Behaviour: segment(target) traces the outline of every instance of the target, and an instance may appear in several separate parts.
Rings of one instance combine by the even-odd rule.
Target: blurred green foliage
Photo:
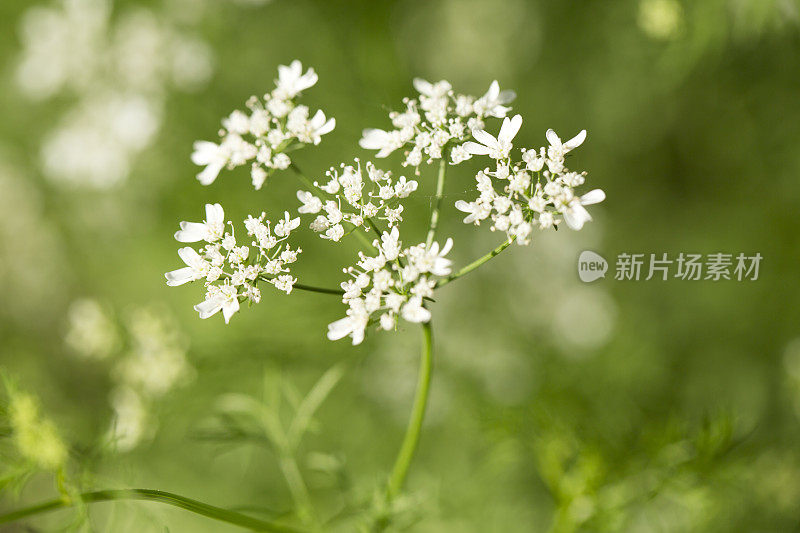
[[[18,30],[22,15],[39,1],[6,0],[0,4],[0,256],[0,363],[26,391],[40,397],[41,411],[71,448],[72,483],[80,487],[152,487],[275,518],[291,509],[291,492],[279,470],[289,448],[307,479],[310,497],[326,515],[343,516],[330,529],[354,530],[385,481],[409,411],[418,354],[418,330],[374,335],[358,348],[325,339],[325,326],[343,312],[337,299],[313,294],[266,294],[263,302],[224,325],[221,320],[200,321],[190,306],[202,297],[196,287],[166,288],[162,274],[179,263],[171,236],[180,220],[198,219],[204,202],[221,202],[234,220],[250,212],[281,212],[296,183],[280,173],[258,194],[251,189],[246,170],[225,174],[209,188],[198,185],[189,156],[194,139],[214,139],[220,117],[271,87],[276,66],[298,57],[321,76],[305,102],[337,118],[337,129],[318,147],[297,152],[297,163],[312,177],[360,152],[356,144],[362,128],[386,126],[386,113],[411,92],[411,78],[446,79],[461,91],[480,95],[494,78],[519,93],[513,108],[525,117],[519,143],[539,146],[548,127],[570,134],[586,127],[590,136],[575,158],[609,197],[583,232],[542,235],[530,248],[513,248],[479,271],[439,292],[433,318],[437,347],[430,411],[405,498],[397,504],[395,526],[412,531],[795,531],[800,520],[800,345],[800,234],[797,217],[800,194],[800,4],[794,0],[627,0],[623,1],[427,0],[366,1],[278,0],[262,5],[192,1],[176,2],[215,55],[215,71],[206,87],[194,93],[169,92],[157,141],[137,157],[127,182],[105,192],[58,185],[44,178],[39,153],[47,132],[75,99],[67,92],[43,103],[27,100],[13,80],[21,47]],[[107,363],[73,356],[66,340],[70,303],[90,297],[121,317],[136,307],[158,304],[189,340],[194,379],[152,402],[153,436],[125,454],[97,449],[113,415],[109,397],[116,380]],[[761,277],[754,282],[602,281],[583,286],[575,274],[577,254],[588,247],[611,259],[621,252],[762,253]],[[93,507],[89,520],[95,531],[228,531],[225,526],[158,505],[125,503]],[[320,376],[340,362],[349,366],[293,446],[276,447],[265,420],[291,422],[270,401],[294,411]],[[332,286],[339,278],[329,265],[349,265],[356,249],[308,239],[297,273],[300,280]],[[451,206],[443,214],[442,233],[454,235],[456,260],[463,265],[497,244],[499,237],[463,225]],[[208,423],[232,420],[215,411],[231,394],[263,400],[264,417],[242,421],[251,433],[209,432]],[[3,493],[0,505],[4,510],[58,496],[49,473],[36,473],[18,496]],[[433,169],[422,168],[421,192],[411,204],[423,215],[405,225],[422,237],[433,187]],[[446,206],[475,188],[468,168],[450,172]],[[34,531],[55,531],[72,521],[63,512],[30,520]],[[117,1],[111,18],[132,7],[163,8],[159,2]],[[1,425],[4,446],[11,444],[6,417]],[[0,474],[15,465],[3,455]],[[583,309],[580,321],[568,310]]]

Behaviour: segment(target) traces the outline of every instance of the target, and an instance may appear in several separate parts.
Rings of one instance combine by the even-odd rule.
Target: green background
[[[567,138],[585,127],[589,134],[570,166],[589,171],[587,183],[608,193],[584,230],[536,235],[530,247],[514,247],[475,273],[438,292],[433,310],[436,354],[431,402],[400,525],[411,531],[795,531],[800,521],[800,346],[800,243],[797,205],[800,198],[800,4],[792,0],[680,1],[676,26],[668,37],[647,33],[643,2],[427,0],[350,2],[279,0],[258,7],[219,1],[185,6],[199,10],[193,33],[211,45],[216,70],[205,88],[190,94],[173,91],[165,99],[164,120],[155,142],[137,157],[127,182],[106,192],[60,186],[44,178],[38,156],[43,138],[75,98],[67,93],[41,103],[26,99],[12,80],[20,49],[18,23],[31,1],[5,0],[0,5],[0,146],[5,172],[16,176],[0,193],[3,230],[0,234],[0,364],[37,395],[97,487],[137,486],[169,490],[222,506],[259,506],[278,516],[291,506],[273,455],[259,443],[208,443],[198,436],[221,394],[235,392],[260,396],[279,380],[305,392],[328,367],[347,360],[348,372],[321,409],[299,457],[316,502],[327,513],[346,501],[366,504],[385,479],[402,437],[416,374],[420,329],[404,322],[398,333],[371,333],[361,347],[325,339],[326,326],[345,311],[338,298],[299,292],[288,296],[265,289],[262,304],[243,310],[225,327],[220,317],[201,322],[190,306],[202,299],[201,287],[166,288],[162,273],[180,266],[172,236],[179,220],[201,220],[203,203],[220,201],[234,220],[263,210],[274,216],[295,205],[293,176],[278,173],[261,192],[252,191],[246,167],[224,173],[210,188],[198,185],[189,157],[194,139],[214,139],[221,117],[271,88],[277,66],[298,58],[317,70],[320,80],[302,102],[337,118],[337,127],[319,146],[294,153],[295,161],[312,177],[353,156],[372,157],[356,145],[363,127],[389,127],[387,112],[412,93],[411,78],[448,79],[459,92],[481,95],[494,78],[519,94],[512,107],[525,118],[516,146],[540,146],[549,127]],[[151,406],[159,425],[154,437],[131,452],[99,459],[91,452],[111,419],[109,365],[73,358],[63,343],[70,301],[94,297],[120,316],[130,307],[157,303],[172,315],[190,343],[188,357],[196,376]],[[612,274],[590,285],[577,280],[576,256],[588,248],[613,261],[618,253],[761,253],[763,260],[757,281],[615,281]],[[229,531],[224,526],[157,505],[123,504],[92,509],[95,531]],[[461,266],[501,242],[497,234],[462,224],[452,202],[473,197],[475,164],[456,167],[449,172],[441,232],[456,240],[452,258]],[[333,246],[304,231],[303,254],[295,272],[302,282],[333,286],[356,254],[354,243]],[[405,235],[423,240],[436,169],[422,165],[421,190],[406,205]],[[37,476],[19,498],[1,496],[0,508],[8,509],[56,495],[47,477]],[[309,471],[308,454],[327,453],[344,465],[341,478]],[[29,522],[40,531],[55,531],[70,520],[65,512]],[[161,9],[156,2],[117,2],[112,17],[137,5]],[[403,173],[396,156],[385,163]]]

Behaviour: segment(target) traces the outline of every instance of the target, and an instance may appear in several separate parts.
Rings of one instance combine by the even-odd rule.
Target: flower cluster
[[[451,142],[460,144],[469,139],[472,131],[484,127],[484,119],[488,117],[504,118],[510,109],[505,104],[512,102],[516,95],[513,91],[500,91],[498,81],[493,81],[486,93],[479,98],[454,92],[450,83],[444,80],[434,83],[417,78],[412,83],[420,95],[418,99],[403,99],[406,109],[402,112],[391,112],[390,116],[394,129],[390,130],[374,129],[365,129],[359,143],[362,148],[379,151],[375,157],[384,158],[401,147],[408,146],[403,165],[418,167],[426,156],[429,163],[446,156],[445,146]],[[469,157],[459,145],[450,151],[451,163],[456,164]]]
[[[194,307],[202,319],[208,318],[221,310],[227,323],[240,306],[240,301],[259,302],[262,294],[257,286],[258,281],[264,281],[289,294],[297,280],[289,272],[288,266],[296,261],[301,249],[292,247],[286,242],[290,235],[299,225],[300,218],[292,219],[288,212],[274,225],[267,219],[265,212],[255,219],[251,215],[243,222],[248,234],[252,239],[253,254],[250,246],[237,244],[232,222],[228,221],[230,232],[226,232],[223,208],[218,204],[206,204],[206,219],[203,223],[182,222],[180,231],[175,233],[175,239],[182,243],[206,242],[200,250],[189,247],[180,248],[178,254],[187,266],[164,274],[168,285],[177,286],[193,281],[204,280],[207,291],[205,300]]]
[[[351,278],[340,285],[344,292],[342,302],[348,305],[347,316],[330,324],[328,328],[328,338],[334,341],[351,335],[354,346],[363,342],[366,328],[370,323],[377,322],[381,330],[395,329],[398,315],[408,322],[420,323],[430,321],[431,313],[423,305],[425,299],[431,298],[438,278],[451,274],[451,261],[445,257],[452,247],[452,239],[448,238],[442,249],[436,241],[429,246],[423,243],[403,249],[398,229],[394,227],[390,232],[383,232],[381,239],[373,242],[378,255],[368,256],[361,252],[356,266],[343,269]]]
[[[354,165],[341,164],[339,169],[332,167],[326,174],[328,181],[323,184],[315,182],[315,187],[327,198],[324,202],[320,197],[309,191],[297,191],[297,197],[303,205],[297,211],[302,214],[317,214],[310,227],[314,231],[320,233],[322,238],[337,242],[345,235],[344,222],[353,226],[352,231],[360,227],[367,228],[373,218],[387,221],[389,226],[393,227],[402,220],[403,205],[399,202],[417,190],[418,183],[403,176],[394,181],[391,172],[380,170],[370,162],[366,162],[363,169],[357,158]]]
[[[251,177],[254,188],[259,190],[272,172],[288,168],[292,164],[288,152],[304,144],[320,144],[322,135],[332,132],[335,126],[335,118],[327,119],[324,112],[319,110],[311,117],[309,107],[295,103],[296,97],[304,90],[316,84],[318,77],[311,67],[303,74],[301,62],[295,59],[289,66],[279,65],[275,89],[260,99],[254,96],[247,101],[249,114],[239,110],[234,111],[221,122],[223,127],[219,132],[221,139],[219,144],[207,141],[195,141],[192,160],[195,164],[206,167],[196,177],[204,186],[213,183],[224,166],[230,169],[247,164],[251,164]]]
[[[426,242],[405,248],[400,241],[399,225],[406,216],[403,200],[418,190],[418,182],[380,169],[370,162],[343,163],[327,171],[323,180],[315,181],[294,170],[305,186],[296,192],[299,215],[308,215],[309,227],[323,239],[339,243],[349,233],[358,237],[364,246],[355,265],[344,270],[351,277],[338,290],[296,283],[287,267],[301,252],[281,244],[301,220],[288,214],[274,226],[262,216],[244,221],[249,235],[254,237],[253,248],[238,245],[232,231],[228,234],[220,205],[207,205],[207,220],[202,223],[183,223],[175,238],[182,242],[206,241],[203,249],[183,248],[178,253],[188,266],[166,274],[170,286],[203,279],[208,290],[205,301],[194,307],[203,319],[221,310],[227,323],[243,301],[259,302],[258,281],[266,281],[289,294],[293,288],[328,294],[342,294],[347,316],[328,325],[328,338],[334,341],[350,335],[355,345],[361,343],[370,324],[385,330],[395,329],[399,317],[409,322],[429,322],[431,313],[425,308],[436,287],[462,276],[506,248],[508,241],[452,276],[450,260],[445,257],[453,245],[449,237],[443,246],[433,241],[438,224],[447,168],[478,156],[488,156],[494,163],[477,174],[478,196],[474,201],[457,200],[454,207],[468,214],[463,222],[478,225],[490,218],[492,231],[500,231],[519,244],[527,244],[534,229],[556,227],[563,219],[570,228],[579,229],[591,218],[584,206],[604,200],[604,193],[598,189],[578,197],[573,190],[584,183],[586,174],[567,170],[566,155],[584,141],[585,131],[565,143],[550,129],[547,133],[548,147],[522,151],[521,157],[512,158],[513,141],[522,124],[522,116],[508,117],[514,92],[501,90],[496,80],[480,98],[456,93],[448,81],[432,83],[418,78],[412,82],[419,96],[404,99],[405,110],[389,113],[394,130],[365,129],[359,143],[362,148],[376,150],[379,159],[405,147],[404,166],[415,167],[417,176],[422,160],[441,162]],[[299,61],[280,67],[275,89],[261,100],[253,98],[248,103],[251,114],[236,111],[223,121],[222,143],[196,142],[192,161],[206,167],[197,177],[204,185],[212,182],[223,168],[251,164],[254,187],[260,188],[271,171],[292,165],[286,151],[305,144],[316,144],[335,124],[320,111],[310,119],[308,108],[295,104],[294,97],[318,81],[312,68],[304,73]],[[496,137],[485,130],[488,117],[503,121]],[[379,238],[371,242],[365,233],[374,232]]]
[[[560,216],[572,230],[580,230],[591,217],[584,206],[604,201],[605,195],[602,190],[596,189],[577,197],[573,189],[584,184],[586,173],[569,171],[565,165],[565,158],[568,153],[582,144],[586,136],[585,129],[565,143],[551,130],[547,130],[546,137],[550,146],[537,149],[522,149],[521,161],[513,161],[511,157],[512,142],[522,124],[522,117],[518,114],[512,118],[505,118],[496,138],[481,128],[474,130],[472,136],[478,142],[468,141],[459,148],[470,158],[474,155],[484,155],[495,161],[494,170],[487,168],[479,172],[476,176],[479,197],[470,202],[460,200],[455,203],[456,208],[466,213],[465,223],[479,225],[483,220],[492,219],[491,231],[504,231],[509,238],[520,244],[530,243],[530,234],[535,227],[546,229],[556,226],[561,222]]]

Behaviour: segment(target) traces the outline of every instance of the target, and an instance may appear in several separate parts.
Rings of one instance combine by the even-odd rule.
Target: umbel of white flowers
[[[291,247],[288,241],[291,232],[299,226],[299,218],[292,219],[287,211],[274,227],[263,212],[257,219],[250,216],[243,223],[255,251],[251,254],[251,248],[237,243],[233,224],[229,221],[230,232],[226,232],[223,209],[220,204],[206,204],[206,221],[200,223],[182,222],[174,237],[180,242],[189,243],[201,242],[206,243],[198,250],[192,247],[180,248],[178,254],[187,266],[165,274],[169,286],[178,286],[193,281],[204,280],[206,288],[206,299],[195,307],[201,318],[208,318],[221,310],[226,322],[238,311],[242,300],[258,303],[262,297],[257,285],[258,280],[267,282],[290,295],[296,278],[292,277],[288,266],[296,261],[301,249]]]
[[[362,342],[371,323],[381,330],[394,330],[400,318],[409,322],[428,322],[432,315],[426,307],[437,287],[462,274],[452,274],[452,262],[446,257],[454,243],[449,237],[442,246],[434,240],[434,221],[425,242],[404,246],[399,225],[407,215],[402,202],[418,190],[418,181],[387,172],[356,158],[353,163],[330,168],[322,181],[313,181],[293,169],[306,186],[296,192],[298,215],[309,217],[309,227],[327,242],[338,243],[350,234],[359,237],[365,245],[354,265],[343,269],[348,279],[336,290],[298,284],[289,269],[302,250],[290,241],[291,232],[299,227],[300,217],[293,218],[288,209],[274,225],[264,213],[243,221],[250,243],[238,242],[220,204],[207,204],[204,223],[182,222],[175,238],[182,243],[202,243],[200,248],[184,247],[178,251],[186,266],[166,274],[168,286],[202,280],[206,288],[206,299],[195,307],[202,319],[221,311],[227,323],[243,301],[260,302],[259,282],[266,282],[289,295],[294,288],[341,295],[347,315],[328,326],[328,338],[335,340],[350,336],[354,345]],[[521,150],[515,159],[513,142],[522,125],[522,116],[507,117],[515,93],[501,90],[495,80],[481,98],[455,93],[447,81],[413,80],[419,97],[403,99],[405,110],[388,114],[394,129],[365,129],[359,144],[382,158],[404,147],[402,165],[413,167],[418,177],[422,162],[440,161],[439,184],[443,178],[446,163],[453,167],[475,156],[488,158],[490,165],[475,174],[477,198],[455,201],[454,208],[465,213],[464,223],[478,226],[486,221],[492,231],[504,232],[508,243],[529,244],[534,229],[547,230],[563,222],[575,231],[592,219],[585,206],[604,201],[605,195],[599,188],[579,196],[574,190],[584,184],[587,173],[571,171],[565,166],[568,154],[585,142],[586,130],[564,143],[551,129],[546,132],[547,146]],[[250,98],[250,115],[236,110],[223,121],[222,143],[196,142],[193,161],[206,167],[197,177],[204,185],[213,182],[223,167],[234,167],[250,162],[254,187],[259,190],[269,174],[292,165],[286,150],[320,142],[322,135],[331,131],[336,123],[319,110],[310,120],[308,108],[295,103],[294,98],[318,81],[312,68],[303,73],[299,60],[280,67],[275,89],[261,100]],[[497,135],[489,133],[488,120],[502,120]],[[365,237],[371,231],[377,237],[373,241]]]
[[[195,141],[192,157],[193,163],[206,167],[196,177],[204,186],[214,182],[224,166],[230,169],[250,163],[251,167],[251,176],[254,189],[260,189],[270,174],[276,170],[283,170],[290,166],[291,160],[287,152],[304,144],[319,144],[323,135],[335,129],[335,119],[326,119],[325,113],[319,109],[311,118],[308,107],[294,102],[300,93],[316,84],[318,77],[311,67],[303,75],[301,62],[296,60],[289,66],[279,66],[275,89],[264,95],[262,99],[253,96],[246,102],[250,115],[237,109],[222,121],[222,128],[219,133],[221,140],[219,144],[207,141]]]

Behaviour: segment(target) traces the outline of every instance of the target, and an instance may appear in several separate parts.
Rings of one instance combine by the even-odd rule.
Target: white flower
[[[246,114],[239,110],[234,110],[228,117],[222,120],[223,127],[230,132],[242,135],[250,132],[250,119]]]
[[[172,286],[179,286],[191,281],[202,279],[208,274],[210,266],[192,247],[185,247],[178,250],[178,254],[187,266],[173,271],[167,272],[165,276],[167,280],[167,285]]]
[[[344,227],[340,224],[335,224],[327,229],[322,236],[322,238],[334,241],[335,242],[339,242],[344,235]]]
[[[323,208],[327,214],[327,221],[331,224],[337,224],[343,220],[343,214],[337,203],[333,201],[328,201],[324,204]]]
[[[270,115],[266,110],[260,109],[255,109],[249,119],[249,130],[251,134],[257,137],[260,137],[267,133],[270,129]]]
[[[526,163],[526,168],[534,172],[538,172],[542,170],[545,162],[545,158],[539,155],[541,154],[535,150],[523,150],[522,160]]]
[[[398,207],[393,209],[386,206],[385,213],[385,218],[388,222],[390,226],[392,226],[403,220],[401,215],[404,209],[403,205],[398,205]]]
[[[394,261],[398,256],[401,250],[401,244],[399,240],[399,231],[397,227],[393,227],[391,232],[383,232],[380,243],[376,240],[375,245],[379,246],[387,261]]]
[[[319,232],[325,231],[329,226],[328,220],[325,216],[319,215],[310,223],[309,227],[312,231]]]
[[[465,149],[463,145],[457,145],[452,148],[451,153],[451,164],[456,165],[462,162],[471,158],[471,154]]]
[[[304,205],[298,208],[298,213],[305,214],[317,214],[322,208],[322,201],[310,192],[306,191],[297,191],[297,199]]]
[[[550,147],[535,149],[521,149],[522,161],[516,162],[508,158],[511,141],[519,126],[513,123],[519,118],[519,114],[512,119],[505,118],[497,140],[477,129],[474,134],[483,144],[470,143],[471,152],[485,154],[497,159],[496,171],[483,170],[476,174],[480,196],[472,202],[461,200],[455,203],[456,208],[468,214],[463,222],[480,225],[481,221],[488,218],[492,220],[491,231],[503,231],[509,239],[521,244],[529,244],[533,227],[547,229],[558,225],[561,221],[556,217],[561,214],[570,229],[579,230],[591,217],[584,206],[604,201],[605,194],[599,189],[578,197],[573,190],[586,182],[586,173],[570,171],[565,167],[565,155],[582,144],[587,136],[584,129],[576,137],[564,142],[550,129],[546,135]],[[537,179],[533,179],[529,171],[538,173]],[[494,182],[500,182],[497,191]],[[541,173],[546,164],[548,169]]]
[[[232,285],[226,284],[218,287],[218,290],[211,292],[207,296],[206,300],[194,306],[194,309],[198,312],[201,319],[205,319],[211,317],[221,310],[226,324],[229,323],[230,319],[240,308],[237,289]]]
[[[331,132],[335,128],[336,122],[334,118],[327,119],[323,111],[319,109],[309,122],[309,132],[308,137],[316,146],[321,142],[321,136]]]
[[[196,141],[193,146],[194,150],[191,156],[192,162],[197,165],[207,167],[196,176],[202,185],[209,185],[215,181],[221,170],[228,162],[229,156],[222,146],[208,141]]]
[[[259,166],[255,165],[251,169],[251,178],[253,186],[256,190],[260,190],[265,182],[268,176],[268,172]]]
[[[206,220],[201,223],[197,223],[182,221],[180,224],[181,229],[174,234],[174,237],[177,241],[186,243],[204,240],[209,243],[213,243],[219,240],[223,237],[224,229],[224,211],[221,205],[217,203],[215,204],[206,204]]]
[[[491,204],[482,202],[467,202],[463,200],[459,200],[455,203],[455,207],[459,210],[469,214],[463,220],[464,223],[469,224],[475,223],[477,225],[482,220],[486,219],[491,214],[492,206]]]
[[[513,101],[516,97],[516,93],[510,90],[500,91],[498,82],[494,80],[487,92],[472,105],[475,112],[482,116],[493,116],[497,118],[505,118],[507,113],[512,108],[503,105]]]
[[[292,219],[289,213],[285,211],[284,215],[284,219],[278,221],[275,226],[274,231],[275,235],[279,237],[285,237],[289,235],[293,230],[299,227],[300,221],[299,217]]]
[[[350,335],[352,338],[352,344],[357,345],[361,343],[365,336],[365,330],[369,320],[369,316],[365,311],[355,312],[351,309],[352,314],[346,317],[336,321],[328,325],[328,332],[327,336],[329,340],[338,340]]]
[[[396,132],[389,132],[379,129],[371,128],[373,129],[364,129],[359,144],[362,148],[370,150],[380,150],[376,155],[377,158],[385,158],[403,144]]]
[[[556,221],[552,213],[548,212],[542,212],[539,216],[538,223],[539,221],[539,226],[543,229],[547,229],[553,227]]]
[[[391,172],[376,168],[373,163],[368,161],[362,165],[360,159],[355,159],[355,164],[350,165],[343,163],[337,167],[331,167],[326,173],[328,181],[322,184],[314,182],[315,186],[328,194],[330,199],[323,201],[308,191],[298,191],[297,197],[303,204],[297,211],[302,214],[316,214],[323,211],[310,225],[311,229],[321,234],[322,238],[337,242],[346,234],[352,233],[358,227],[367,227],[377,219],[388,220],[390,228],[402,220],[403,206],[400,202],[418,189],[418,183],[403,176],[395,180]]]
[[[570,151],[578,147],[585,141],[587,134],[586,130],[583,130],[577,135],[571,139],[563,143],[556,133],[552,129],[548,129],[546,133],[546,137],[550,145],[548,152],[548,156],[551,159],[563,158],[564,155]]]
[[[305,74],[302,73],[302,63],[298,60],[293,60],[289,66],[279,65],[278,70],[279,78],[275,81],[279,97],[284,98],[292,98],[302,91],[315,85],[318,80],[318,77],[313,68],[309,68]]]
[[[573,198],[563,213],[565,221],[570,228],[574,230],[580,230],[583,226],[585,222],[592,220],[588,212],[583,206],[590,205],[602,202],[605,198],[605,193],[600,189],[595,189],[578,198]]]
[[[395,318],[393,313],[386,313],[381,315],[379,320],[380,328],[387,331],[392,330],[395,326]]]
[[[280,275],[270,281],[277,289],[286,292],[286,294],[290,294],[292,290],[294,284],[296,283],[297,279],[287,274],[285,275]]]
[[[223,234],[224,227],[222,223],[223,211],[219,204],[209,204],[207,208],[209,220],[218,222],[218,228],[213,230],[214,224],[200,224],[188,225],[184,223],[181,238],[199,240],[204,237],[209,243],[198,250],[188,247],[179,250],[179,255],[188,266],[165,274],[168,285],[173,286],[204,279],[207,291],[205,301],[194,307],[202,318],[207,318],[222,310],[226,323],[239,308],[239,302],[245,299],[256,304],[261,298],[261,293],[254,285],[260,279],[271,282],[276,288],[289,294],[297,280],[289,274],[288,264],[294,263],[301,252],[301,248],[292,248],[286,242],[291,232],[299,226],[300,217],[292,218],[288,212],[273,226],[264,212],[257,218],[248,216],[244,223],[248,235],[254,238],[252,242],[253,250],[248,246],[237,244],[233,231]],[[271,279],[259,277],[263,274],[277,276]]]
[[[335,129],[335,119],[326,117],[325,113],[319,109],[311,118],[308,106],[298,104],[293,100],[302,90],[316,84],[317,76],[311,68],[303,75],[301,62],[295,61],[289,66],[280,66],[275,89],[261,98],[252,97],[246,102],[251,114],[236,110],[222,120],[221,139],[219,144],[206,141],[195,142],[192,162],[205,167],[196,177],[204,186],[213,183],[223,168],[231,169],[248,163],[252,164],[251,177],[254,188],[259,190],[274,170],[286,170],[293,162],[287,153],[301,144],[320,144],[322,136]]]
[[[431,318],[431,312],[422,306],[422,298],[418,296],[412,298],[402,307],[401,316],[407,321],[415,323],[420,323],[429,322]]]
[[[291,165],[291,159],[287,154],[283,153],[277,153],[273,158],[271,164],[272,167],[277,169],[284,170]]]
[[[521,115],[515,115],[512,119],[504,118],[499,134],[496,138],[482,129],[473,130],[472,135],[480,144],[470,141],[463,145],[464,149],[469,153],[473,155],[487,155],[493,159],[500,160],[508,158],[512,146],[511,142],[518,132],[522,123],[522,119]]]
[[[228,251],[233,250],[236,246],[236,240],[233,235],[227,234],[223,239],[221,243],[222,248]]]
[[[448,238],[440,251],[438,242],[433,242],[427,252],[425,259],[426,262],[431,264],[427,268],[427,270],[420,270],[429,272],[437,276],[448,276],[451,272],[452,261],[446,258],[445,257],[452,248],[453,244],[452,238]]]
[[[413,87],[421,94],[424,96],[437,99],[447,95],[452,88],[451,84],[444,80],[435,83],[431,83],[421,78],[413,78]]]
[[[394,194],[399,198],[404,198],[408,197],[411,193],[417,190],[418,186],[417,181],[413,180],[406,180],[405,176],[401,176],[395,184],[394,189]]]
[[[398,315],[410,322],[428,322],[432,314],[422,305],[424,299],[432,296],[438,277],[449,275],[451,271],[451,261],[445,258],[452,247],[452,239],[448,239],[443,249],[435,242],[428,248],[424,242],[401,250],[399,228],[395,227],[389,232],[385,232],[373,244],[379,250],[373,258],[360,251],[357,265],[344,270],[351,278],[340,285],[344,291],[343,300],[348,306],[347,316],[329,325],[328,338],[335,340],[351,335],[355,344],[360,343],[364,337],[364,331],[368,324],[378,322],[380,329],[387,330],[393,329]]]

